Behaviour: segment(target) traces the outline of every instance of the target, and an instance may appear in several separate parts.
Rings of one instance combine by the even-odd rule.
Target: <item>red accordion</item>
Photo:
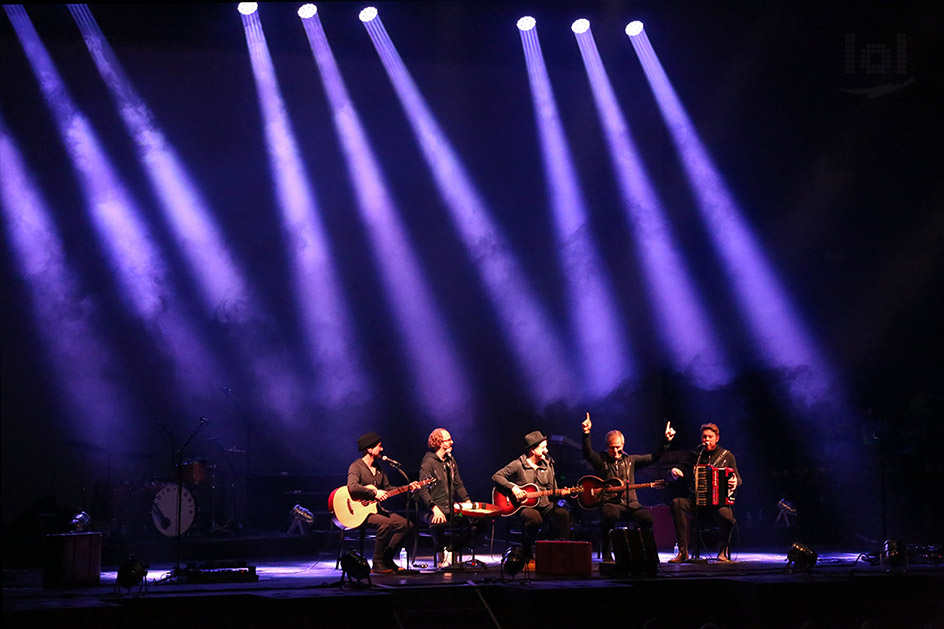
[[[734,504],[734,491],[729,489],[728,485],[729,479],[736,476],[734,468],[726,467],[717,467],[703,464],[695,466],[694,474],[695,484],[695,497],[697,506],[728,506]]]

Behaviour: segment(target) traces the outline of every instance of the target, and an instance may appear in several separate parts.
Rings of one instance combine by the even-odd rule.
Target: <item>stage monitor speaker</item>
[[[616,528],[610,531],[611,544],[616,564],[616,572],[622,576],[645,577],[655,576],[658,570],[659,558],[652,529],[647,528],[639,529]]]

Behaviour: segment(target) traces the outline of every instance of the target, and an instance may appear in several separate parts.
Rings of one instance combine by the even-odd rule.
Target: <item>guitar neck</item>
[[[406,485],[389,490],[386,495],[382,500],[384,500],[391,497],[410,490],[411,489],[410,485]],[[431,478],[419,482],[420,487],[427,485],[433,482],[435,479],[431,477]],[[381,500],[378,500],[379,503]]]
[[[566,488],[562,488],[560,489],[543,490],[533,491],[526,491],[529,498],[541,497],[556,494],[562,494],[569,493],[570,490]]]
[[[621,487],[613,488],[606,488],[605,491],[609,493],[618,493],[637,489],[654,487],[657,483],[655,482],[651,482],[649,483],[645,483],[629,485],[625,485]]]
[[[403,486],[388,491],[386,495],[385,495],[383,499],[379,499],[378,502],[394,496],[398,495],[403,492],[409,490],[409,486]]]

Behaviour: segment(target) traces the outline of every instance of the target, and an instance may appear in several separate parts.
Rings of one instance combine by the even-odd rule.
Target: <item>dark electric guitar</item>
[[[511,516],[524,507],[533,507],[537,505],[539,498],[544,496],[559,497],[571,495],[579,491],[579,487],[560,488],[555,490],[541,490],[536,484],[530,483],[519,487],[527,493],[527,497],[519,501],[511,492],[494,487],[492,491],[492,503],[498,507],[498,512],[504,517]]]
[[[593,509],[598,507],[604,502],[617,494],[632,490],[646,488],[663,488],[668,484],[664,479],[646,483],[628,485],[619,479],[613,478],[605,481],[595,476],[588,475],[579,479],[577,483],[577,502],[585,509]]]

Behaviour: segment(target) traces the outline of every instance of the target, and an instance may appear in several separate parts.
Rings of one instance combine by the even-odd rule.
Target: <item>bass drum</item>
[[[153,521],[159,532],[170,537],[175,537],[178,533],[178,484],[166,484],[159,490],[152,503],[151,512]],[[193,495],[183,486],[180,493],[180,508],[179,533],[183,534],[192,526],[196,513],[196,507]]]

